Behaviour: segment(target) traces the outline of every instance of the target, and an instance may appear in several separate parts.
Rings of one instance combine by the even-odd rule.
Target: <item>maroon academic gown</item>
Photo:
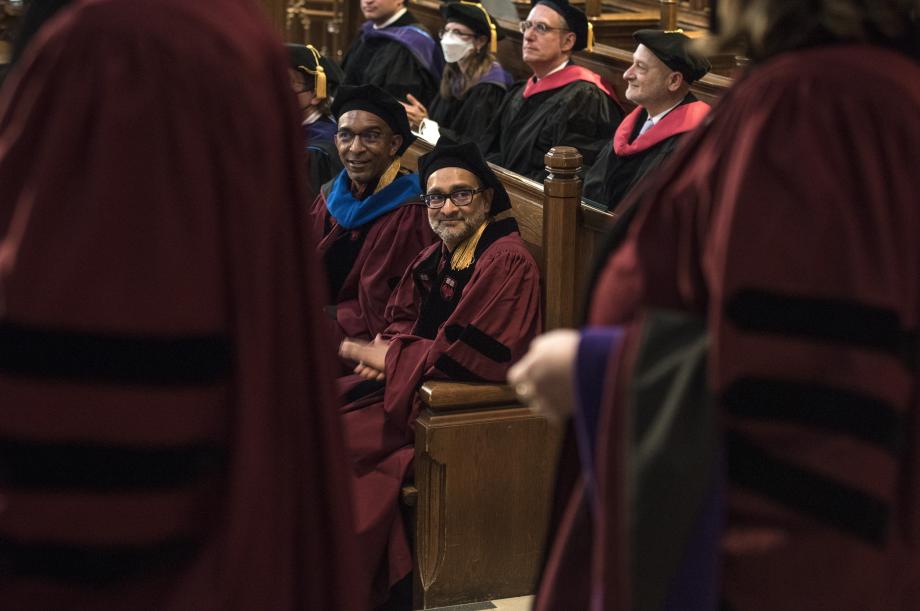
[[[541,314],[539,269],[520,237],[513,219],[492,222],[480,238],[473,266],[460,272],[449,269],[449,253],[440,241],[419,254],[394,293],[386,309],[387,335],[393,335],[386,359],[386,384],[367,382],[354,375],[340,379],[340,387],[348,403],[343,409],[347,449],[356,467],[356,495],[358,528],[361,547],[367,563],[364,579],[374,583],[379,603],[389,587],[412,571],[411,553],[398,506],[398,493],[413,459],[413,424],[420,407],[417,391],[423,380],[436,379],[494,382],[504,382],[508,368],[524,354],[532,338],[541,331]]]
[[[346,337],[368,340],[372,339],[386,328],[384,311],[393,290],[418,252],[431,244],[437,239],[430,227],[425,206],[420,203],[408,203],[378,217],[367,227],[349,230],[339,225],[329,213],[324,193],[320,192],[314,201],[309,214],[309,222],[315,234],[322,237],[316,251],[323,257],[338,240],[363,239],[357,255],[332,302],[336,307],[336,320],[332,326],[334,337],[339,342]]]
[[[74,3],[45,26],[4,84],[0,99],[0,548],[0,608],[19,611],[295,611],[365,609],[366,597],[352,579],[357,558],[347,466],[333,388],[334,351],[322,320],[323,281],[304,230],[304,185],[296,104],[291,94],[284,51],[255,4],[245,0],[99,0]]]
[[[639,212],[622,245],[609,258],[595,286],[590,313],[591,324],[627,324],[627,338],[612,360],[597,457],[598,496],[603,510],[593,524],[575,511],[580,483],[557,537],[539,594],[536,609],[630,609],[623,496],[623,390],[640,324],[636,317],[646,305],[696,313],[707,321],[712,339],[708,375],[724,421],[728,507],[722,542],[722,590],[725,608],[735,611],[909,611],[920,602],[920,389],[917,330],[920,325],[920,223],[915,165],[920,156],[920,68],[910,59],[876,47],[840,45],[784,54],[754,68],[723,99],[710,122],[677,152],[654,187],[640,195]]]

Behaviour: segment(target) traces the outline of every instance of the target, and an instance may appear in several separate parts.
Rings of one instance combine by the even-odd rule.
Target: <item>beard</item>
[[[477,229],[484,223],[487,217],[487,213],[484,208],[480,208],[477,213],[470,217],[465,217],[457,213],[455,217],[446,218],[438,217],[434,219],[430,219],[430,225],[432,229],[444,243],[452,243],[456,246],[462,243],[467,239],[474,234]],[[458,220],[463,222],[449,225],[445,225],[443,221]]]

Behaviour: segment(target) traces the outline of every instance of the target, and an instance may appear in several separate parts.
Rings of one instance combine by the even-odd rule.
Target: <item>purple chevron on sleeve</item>
[[[372,22],[368,21],[362,25],[361,34],[363,38],[385,38],[399,43],[406,47],[426,70],[439,82],[443,71],[444,62],[439,46],[429,33],[417,25],[391,26],[379,29],[375,29]]]

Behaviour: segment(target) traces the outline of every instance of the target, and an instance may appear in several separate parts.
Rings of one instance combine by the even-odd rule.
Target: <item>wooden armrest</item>
[[[520,406],[517,398],[510,386],[494,383],[481,383],[438,381],[431,380],[423,384],[419,393],[422,400],[430,409],[440,412],[503,406]]]

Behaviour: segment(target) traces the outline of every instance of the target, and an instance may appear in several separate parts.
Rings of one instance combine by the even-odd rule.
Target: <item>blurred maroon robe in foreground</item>
[[[360,609],[367,596],[352,584],[356,551],[340,424],[332,392],[334,353],[321,323],[324,280],[311,257],[314,246],[304,233],[300,132],[282,48],[267,28],[258,7],[247,0],[101,0],[76,3],[45,26],[7,81],[0,102],[0,448],[0,607],[19,611],[270,610]]]
[[[877,47],[837,45],[783,54],[751,70],[720,102],[709,125],[693,136],[634,203],[639,211],[623,245],[613,252],[595,283],[589,321],[593,325],[627,324],[626,342],[611,363],[596,460],[600,516],[587,520],[581,483],[576,487],[551,553],[535,608],[539,610],[629,609],[628,518],[623,512],[624,389],[632,348],[641,331],[634,321],[644,307],[675,308],[706,318],[710,334],[709,379],[723,415],[728,492],[727,527],[722,539],[722,590],[725,608],[734,611],[907,611],[916,609],[920,595],[920,402],[918,367],[920,312],[920,231],[916,163],[920,156],[920,67],[908,58]]]

